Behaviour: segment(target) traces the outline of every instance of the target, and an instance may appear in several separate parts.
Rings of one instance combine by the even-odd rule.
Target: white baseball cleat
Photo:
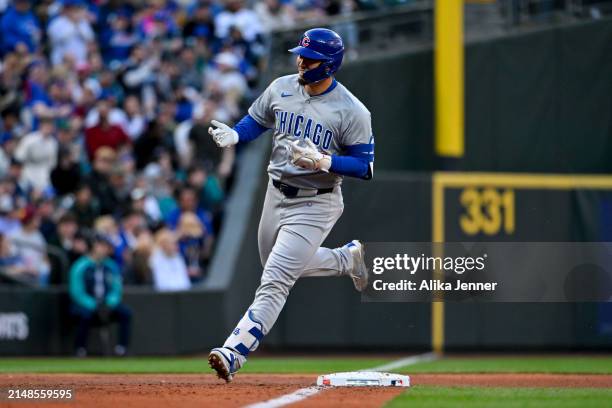
[[[349,243],[346,246],[351,254],[353,259],[353,266],[352,270],[349,274],[357,291],[361,292],[367,287],[368,281],[368,272],[365,260],[365,245],[358,240],[354,240]]]
[[[246,360],[246,358],[238,353],[226,347],[213,348],[209,354],[208,361],[211,368],[216,371],[218,377],[229,383],[233,380],[233,376],[242,366]]]

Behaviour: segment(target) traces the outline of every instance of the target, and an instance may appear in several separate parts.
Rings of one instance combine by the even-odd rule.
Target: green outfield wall
[[[612,171],[612,55],[612,19],[567,25],[519,34],[467,42],[465,58],[465,156],[455,164],[455,169],[469,171],[604,173]],[[433,170],[442,168],[433,155],[433,54],[430,47],[417,52],[373,58],[346,65],[339,73],[339,78],[371,110],[376,143],[377,169],[402,170]]]
[[[612,181],[609,177],[540,175],[463,174],[459,173],[411,174],[379,172],[373,181],[346,180],[344,187],[345,212],[324,244],[334,247],[357,237],[367,242],[402,241],[429,241],[440,238],[435,221],[443,211],[442,238],[447,241],[607,241],[611,225]],[[246,225],[235,241],[240,244],[232,254],[217,252],[216,256],[233,266],[224,288],[211,282],[205,287],[184,293],[156,293],[140,288],[125,288],[125,301],[134,311],[133,354],[180,354],[202,352],[222,342],[251,301],[262,271],[257,250],[256,234],[266,177],[261,177],[252,192],[253,206],[233,221]],[[271,349],[364,350],[428,350],[431,346],[432,315],[430,303],[363,303],[347,278],[311,278],[297,281],[275,327],[266,338],[264,346]],[[449,303],[445,303],[445,350],[612,350],[612,303]],[[0,355],[53,355],[70,353],[74,332],[66,290],[62,288],[44,291],[5,286],[0,289]],[[460,220],[471,213],[474,224],[492,222],[484,205],[481,216],[471,208],[473,202],[464,198],[485,193],[513,198],[498,209],[501,217],[498,230],[468,231]],[[95,331],[91,336],[94,352],[99,346]],[[513,213],[512,223],[505,221]],[[441,206],[434,205],[441,198]]]

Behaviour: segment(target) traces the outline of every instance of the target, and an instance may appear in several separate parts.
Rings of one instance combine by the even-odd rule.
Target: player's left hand
[[[291,158],[292,164],[298,167],[310,170],[318,170],[328,172],[331,165],[331,156],[321,153],[310,139],[305,139],[305,146],[299,146],[299,140],[290,143]]]

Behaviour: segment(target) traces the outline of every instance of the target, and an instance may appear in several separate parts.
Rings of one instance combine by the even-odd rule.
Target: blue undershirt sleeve
[[[239,142],[244,143],[252,141],[258,137],[268,129],[257,122],[254,118],[247,114],[235,125],[233,129],[238,133],[239,137]]]
[[[339,174],[368,180],[372,178],[374,154],[373,151],[374,147],[373,144],[358,144],[358,145],[347,146],[347,154],[342,156],[338,155],[332,155],[330,171]]]
[[[368,162],[364,159],[351,156],[346,156],[332,155],[332,160],[331,164],[330,171],[339,174],[359,178],[365,178],[368,171]]]

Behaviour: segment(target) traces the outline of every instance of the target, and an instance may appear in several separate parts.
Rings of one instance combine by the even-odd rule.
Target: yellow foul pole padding
[[[461,158],[464,153],[464,79],[463,0],[435,0],[434,40],[435,100],[435,152],[438,156],[450,158]],[[442,291],[433,295],[436,301],[432,301],[431,318],[431,328],[432,350],[440,355],[444,351],[445,335],[444,331],[445,321],[445,306]],[[444,243],[444,187],[434,173],[433,180],[433,209],[432,242]],[[434,271],[434,279],[443,280],[443,274],[439,271]],[[441,246],[437,246],[434,250],[436,256],[443,256]]]
[[[464,55],[463,32],[463,0],[436,0],[434,11],[434,59],[435,81],[435,149],[436,154],[443,157],[457,158],[463,156],[464,152]]]
[[[445,186],[439,179],[439,173],[433,173],[432,178],[432,225],[433,257],[444,257],[442,245],[445,239],[444,232],[444,190]],[[432,351],[438,354],[442,354],[444,350],[444,337],[445,313],[443,298],[443,291],[434,292],[431,307],[431,341]],[[443,271],[437,268],[433,272],[433,279],[444,281],[444,276]]]

